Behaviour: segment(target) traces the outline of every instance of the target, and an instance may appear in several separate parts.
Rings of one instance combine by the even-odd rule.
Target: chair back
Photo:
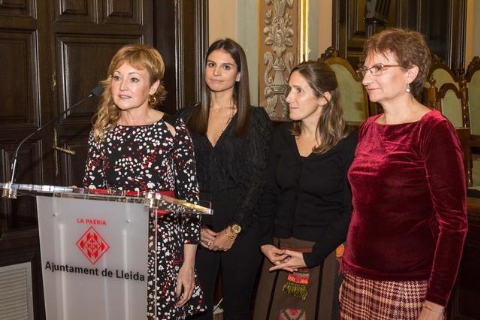
[[[337,56],[337,51],[329,47],[324,55],[320,58],[318,60],[327,64],[332,68],[336,75],[339,87],[342,103],[344,110],[344,116],[346,121],[352,123],[363,123],[369,115],[369,105],[368,96],[360,78],[349,62],[345,59]]]
[[[463,127],[467,127],[464,118],[463,108],[464,102],[462,98],[462,94],[458,88],[454,83],[444,83],[438,91],[437,97],[440,104],[440,110],[443,115],[457,128]]]
[[[457,77],[447,65],[438,56],[432,56],[432,61],[426,83],[425,82],[424,97],[424,103],[428,106],[435,109],[439,110],[441,109],[440,102],[437,96],[438,94],[438,88],[447,83],[454,84],[458,89],[457,81],[458,81]]]
[[[468,91],[468,102],[469,114],[470,130],[472,137],[476,137],[480,138],[480,57],[476,56],[472,60],[467,69],[465,78]]]

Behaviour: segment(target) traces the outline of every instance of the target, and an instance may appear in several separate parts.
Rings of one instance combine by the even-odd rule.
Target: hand
[[[201,236],[200,238],[201,242],[200,242],[202,246],[208,249],[210,249],[210,248],[212,245],[217,236],[217,233],[206,227],[202,227],[201,230]]]
[[[269,245],[265,245],[261,246],[261,250],[264,255],[269,259],[271,263],[275,265],[280,264],[286,259],[287,259],[291,258],[286,254],[285,255],[285,250],[282,250],[272,245],[267,244]]]
[[[184,263],[180,269],[177,278],[177,283],[175,291],[176,297],[179,299],[176,306],[182,306],[191,298],[194,288],[195,284],[194,267]]]
[[[418,320],[442,320],[444,319],[443,314],[444,316],[444,307],[440,305],[434,303],[430,301],[426,300],[424,303],[424,307],[423,307],[419,317]]]
[[[215,238],[214,240],[209,247],[210,250],[217,251],[228,251],[233,245],[235,241],[236,237],[233,238],[233,239],[229,236],[232,234],[229,225],[228,227],[220,232],[217,233]]]
[[[284,254],[289,257],[288,258],[284,259],[279,263],[269,269],[269,271],[282,270],[282,269],[289,272],[294,272],[298,270],[299,268],[303,268],[306,267],[306,264],[303,257],[303,253],[295,251],[289,250],[285,250]]]

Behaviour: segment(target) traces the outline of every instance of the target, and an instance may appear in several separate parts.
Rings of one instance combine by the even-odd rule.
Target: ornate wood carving
[[[259,68],[259,75],[263,75],[263,81],[259,82],[260,104],[264,106],[271,119],[288,120],[288,107],[284,95],[288,76],[292,68],[298,61],[297,44],[298,9],[294,4],[294,0],[268,0],[261,4],[261,10],[263,37],[261,35],[261,60]]]

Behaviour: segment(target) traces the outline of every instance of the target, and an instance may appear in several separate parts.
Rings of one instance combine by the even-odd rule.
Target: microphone
[[[93,97],[96,97],[102,94],[104,90],[103,86],[100,85],[91,90],[88,96],[87,96],[70,107],[65,110],[55,117],[39,127],[33,132],[23,139],[18,145],[15,151],[12,165],[11,170],[11,177],[10,181],[4,184],[4,188],[3,190],[2,197],[6,198],[15,199],[17,198],[17,188],[14,188],[13,186],[15,179],[16,168],[18,155],[20,149],[23,144],[30,138],[50,124],[57,120],[70,111],[87,100]]]

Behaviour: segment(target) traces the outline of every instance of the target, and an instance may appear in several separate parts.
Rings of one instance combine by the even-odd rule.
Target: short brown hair
[[[391,53],[395,55],[400,66],[405,69],[409,69],[413,66],[417,66],[419,71],[417,76],[410,84],[413,95],[418,95],[423,88],[429,72],[431,61],[431,54],[423,35],[419,32],[395,28],[389,28],[379,33],[375,34],[366,41],[363,52],[366,57],[372,53],[377,53],[382,54]]]

